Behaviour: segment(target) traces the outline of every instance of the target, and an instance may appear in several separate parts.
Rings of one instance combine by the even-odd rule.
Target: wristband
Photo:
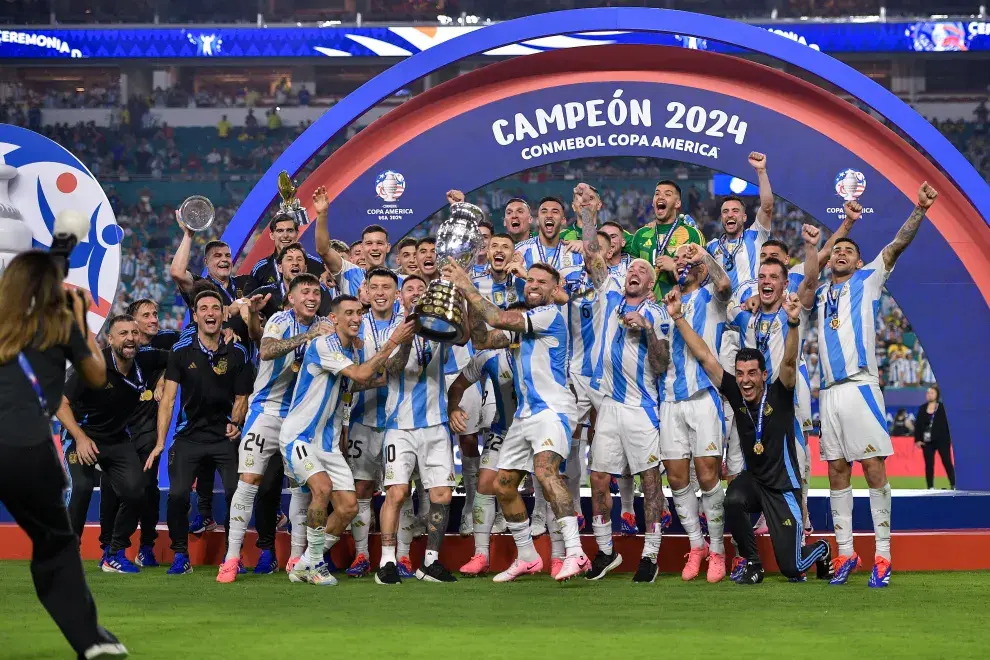
[[[680,320],[684,318],[684,316],[685,315],[681,314],[677,316],[671,316],[671,319],[676,322],[678,320]]]
[[[792,322],[789,318],[787,322],[788,327],[794,328],[798,328],[801,324],[799,319],[797,322]]]

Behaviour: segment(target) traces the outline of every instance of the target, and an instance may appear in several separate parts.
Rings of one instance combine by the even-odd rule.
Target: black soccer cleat
[[[633,583],[653,583],[658,575],[658,565],[648,557],[642,557],[639,564],[636,572],[633,578]]]
[[[620,565],[622,561],[622,556],[613,550],[613,554],[606,554],[601,551],[598,552],[592,561],[591,567],[584,577],[589,580],[598,580],[603,578],[606,574]]]
[[[375,574],[375,583],[381,585],[397,585],[402,583],[398,573],[396,564],[393,562],[389,562],[377,570]]]
[[[832,561],[831,547],[828,542],[824,540],[816,541],[816,545],[820,544],[824,546],[825,550],[825,554],[820,559],[816,561],[816,577],[820,580],[831,580],[834,576],[834,567]]]
[[[763,581],[765,572],[762,564],[757,562],[747,561],[744,571],[737,581],[737,584],[744,585],[752,585],[759,584]]]
[[[456,577],[452,574],[438,561],[435,561],[428,566],[424,566],[416,571],[416,578],[422,581],[438,583],[448,583],[457,582]]]

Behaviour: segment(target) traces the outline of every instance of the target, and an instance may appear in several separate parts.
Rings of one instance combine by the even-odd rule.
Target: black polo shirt
[[[224,286],[216,280],[208,276],[206,278],[193,274],[192,276],[194,283],[204,280],[208,280],[212,282],[216,288],[220,291],[223,298],[224,305],[229,305],[235,300],[243,296],[245,291],[250,289],[250,275],[239,275],[231,277],[230,281],[227,286]],[[188,293],[180,288],[179,293],[186,305],[191,309],[193,300],[190,297]]]
[[[146,434],[156,441],[157,429],[157,419],[158,403],[153,397],[149,400],[140,401],[128,424],[133,439]],[[162,330],[152,338],[148,347],[169,352],[180,337],[180,333],[174,330]],[[145,376],[153,389],[164,372],[166,364],[164,362],[160,368],[146,374]]]
[[[42,412],[38,396],[19,364],[16,356],[10,361],[0,364],[0,445],[26,447],[52,442],[51,417],[60,404],[65,386],[66,361],[77,364],[91,354],[85,338],[73,321],[67,343],[54,346],[44,351],[28,347],[23,352],[38,380],[48,408]]]
[[[764,408],[763,433],[762,441],[763,451],[758,455],[754,450],[756,435],[756,423],[759,417],[758,402],[752,408],[746,404],[734,376],[724,371],[719,389],[732,406],[747,470],[759,483],[768,488],[779,490],[800,489],[800,474],[796,454],[798,450],[795,439],[794,402],[794,389],[786,387],[777,380],[770,384]]]
[[[245,291],[252,291],[257,288],[280,283],[276,264],[277,254],[272,254],[256,263],[251,272],[248,281],[245,285]],[[306,271],[318,277],[322,275],[325,269],[323,261],[319,257],[306,253]]]
[[[260,287],[252,291],[248,296],[271,294],[271,298],[261,311],[262,317],[267,320],[280,311],[282,311],[287,303],[287,296],[283,298],[281,286],[277,283]],[[321,283],[321,301],[316,315],[325,317],[330,315],[331,305],[334,296],[332,292]]]
[[[75,419],[89,438],[99,445],[129,442],[131,436],[129,424],[140,402],[153,402],[154,381],[149,376],[164,369],[169,356],[169,352],[147,347],[141,348],[137,353],[127,374],[122,375],[115,369],[111,350],[108,346],[103,351],[106,367],[107,381],[103,388],[95,389],[87,387],[75,370],[69,377],[65,392]]]
[[[165,379],[180,384],[180,409],[175,438],[181,438],[196,442],[217,442],[226,440],[226,426],[230,419],[235,397],[252,393],[254,375],[253,365],[248,361],[248,351],[240,344],[229,344],[222,341],[212,356],[202,347],[197,334],[184,338],[175,344],[169,356]]]

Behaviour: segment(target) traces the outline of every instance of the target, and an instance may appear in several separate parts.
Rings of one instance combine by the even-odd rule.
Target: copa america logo
[[[377,175],[375,189],[378,196],[386,203],[394,203],[401,197],[405,189],[405,178],[401,173],[391,170],[387,170]]]
[[[846,169],[837,174],[835,180],[835,191],[843,200],[848,201],[856,200],[862,196],[866,188],[866,179],[864,173],[851,169]]]
[[[33,235],[31,247],[45,249],[51,246],[55,219],[61,211],[74,210],[91,219],[88,237],[76,247],[69,260],[68,284],[91,292],[94,302],[86,319],[94,333],[100,330],[110,312],[119,282],[120,252],[123,231],[117,223],[109,201],[97,180],[79,160],[60,145],[32,131],[12,125],[0,124],[0,162],[16,168],[16,175],[7,183],[9,200],[0,200],[0,205],[7,203],[16,210]],[[8,235],[0,235],[0,249],[11,247]]]
[[[960,22],[919,22],[911,25],[906,31],[906,36],[911,40],[914,51],[929,52],[968,51],[969,47],[965,26]]]

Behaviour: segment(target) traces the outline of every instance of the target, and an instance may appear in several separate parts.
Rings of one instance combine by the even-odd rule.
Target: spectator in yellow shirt
[[[225,139],[229,138],[232,125],[228,120],[226,115],[223,115],[217,126],[218,137],[221,139]]]
[[[267,126],[269,131],[274,131],[282,127],[282,122],[280,116],[278,115],[277,108],[273,108],[267,115]]]

